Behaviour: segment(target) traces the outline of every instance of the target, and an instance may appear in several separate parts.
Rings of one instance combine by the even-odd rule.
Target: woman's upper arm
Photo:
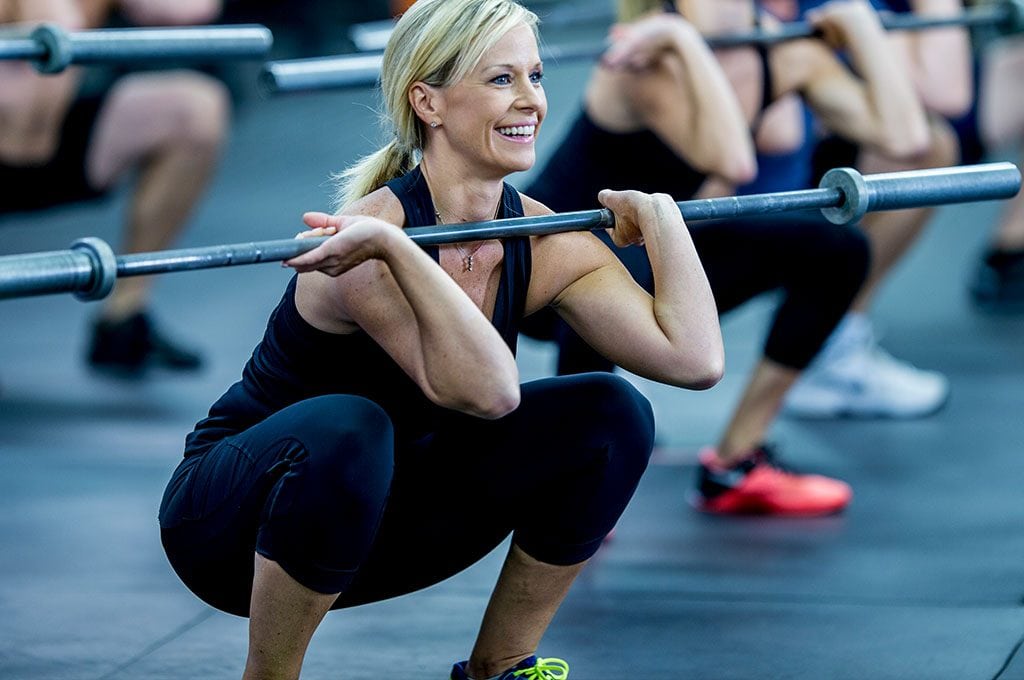
[[[612,298],[625,289],[626,295],[649,299],[647,293],[636,284],[630,274],[610,249],[589,231],[569,231],[541,237],[532,237],[530,241],[532,268],[526,300],[526,314],[530,314],[547,305],[552,305],[562,313],[572,313],[580,307],[586,305],[586,300],[599,300],[606,292]],[[538,216],[554,214],[547,206],[523,196],[523,213],[528,216]]]
[[[313,326],[324,331],[343,334],[362,330],[372,338],[421,386],[425,385],[425,369],[420,349],[421,341],[413,311],[386,264],[379,260],[369,260],[336,277],[317,272],[300,273],[296,291],[296,304],[302,317]],[[381,189],[353,205],[346,213],[371,216],[401,226],[404,222],[404,212],[399,201],[389,189]]]

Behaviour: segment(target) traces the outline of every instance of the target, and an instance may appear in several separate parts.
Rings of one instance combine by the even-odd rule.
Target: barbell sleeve
[[[145,62],[228,60],[264,57],[273,45],[272,33],[265,26],[255,25],[106,29],[68,31],[54,24],[40,24],[26,37],[0,39],[0,60],[31,60],[40,72],[50,74],[60,72],[72,65],[105,64]]]
[[[840,205],[821,210],[826,219],[837,224],[857,222],[868,212],[884,211],[1011,198],[1019,192],[1021,184],[1021,171],[1012,163],[1001,162],[985,164],[878,174],[864,176],[851,168],[837,168],[826,173],[819,187],[839,189],[844,197]]]
[[[356,54],[269,62],[259,77],[262,88],[269,93],[284,93],[330,89],[343,89],[374,86],[378,81],[382,59],[381,54]],[[917,31],[948,27],[992,26],[1006,33],[1018,33],[1024,30],[1024,0],[1003,0],[999,4],[965,9],[955,16],[940,17],[911,14],[880,13],[880,20],[885,30],[900,31]],[[709,47],[720,49],[759,45],[768,46],[796,39],[817,37],[816,29],[806,20],[780,24],[770,31],[758,30],[729,34],[705,36]],[[606,47],[589,44],[564,46],[542,45],[540,53],[543,60],[557,63],[599,59]]]
[[[819,189],[684,201],[676,203],[684,219],[691,222],[721,219],[738,219],[818,208],[831,223],[843,224],[858,221],[866,212],[1009,198],[1017,194],[1021,185],[1021,172],[1011,163],[988,164],[864,176],[850,168],[835,169],[826,174]],[[69,292],[83,299],[99,299],[108,294],[117,278],[214,268],[287,260],[316,248],[330,237],[317,237],[222,245],[115,256],[107,244],[96,238],[77,240],[70,250],[0,257],[0,299]],[[405,229],[405,233],[416,243],[423,246],[490,239],[603,229],[614,226],[613,214],[606,209],[584,211],[471,223],[426,226]]]

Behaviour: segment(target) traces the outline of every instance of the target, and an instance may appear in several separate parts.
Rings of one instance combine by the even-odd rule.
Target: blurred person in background
[[[124,226],[123,252],[143,252],[167,248],[178,238],[212,178],[228,128],[230,104],[222,84],[194,71],[167,71],[132,74],[119,78],[108,88],[94,94],[83,93],[81,69],[72,68],[55,75],[40,75],[28,62],[6,61],[0,63],[0,214],[18,213],[89,200],[109,193],[131,177],[131,195]],[[193,371],[201,366],[201,355],[170,340],[156,327],[148,311],[151,294],[151,278],[119,280],[93,322],[87,357],[91,367],[117,376],[139,376],[152,367]],[[0,0],[0,24],[22,30],[40,22],[52,22],[72,31],[104,26],[115,10],[134,23],[146,25],[181,25],[203,23],[216,19],[221,7],[217,0]]]
[[[832,128],[895,156],[916,155],[927,143],[927,122],[907,72],[896,66],[875,12],[865,2],[831,3],[814,18],[825,39],[797,40],[767,48],[748,47],[711,52],[702,36],[749,30],[759,18],[753,0],[622,0],[610,47],[589,81],[581,113],[528,191],[558,211],[594,209],[600,188],[626,188],[669,193],[677,200],[720,193],[720,189],[748,181],[756,172],[753,137],[762,127],[801,113],[793,94],[805,99]],[[796,473],[779,464],[765,438],[790,387],[812,360],[844,314],[863,283],[868,259],[866,239],[856,227],[837,227],[821,219],[800,221],[789,217],[690,225],[693,239],[722,314],[769,290],[782,290],[782,298],[759,361],[716,447],[703,450],[695,504],[708,512],[809,516],[839,511],[851,500],[846,484],[818,475]],[[612,369],[612,365],[563,324],[554,325],[559,342],[558,374]],[[616,254],[644,287],[654,283],[641,249],[616,249]],[[855,70],[843,65],[833,52],[844,47],[853,55]],[[543,317],[533,322],[530,335],[551,335]],[[797,140],[779,140],[780,149],[800,144]]]

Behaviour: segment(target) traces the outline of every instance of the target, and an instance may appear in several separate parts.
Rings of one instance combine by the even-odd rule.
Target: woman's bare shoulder
[[[385,186],[378,189],[348,206],[339,213],[345,215],[363,215],[377,218],[398,226],[404,226],[405,220],[405,213],[400,201],[390,188]]]
[[[519,194],[523,204],[524,216],[541,216],[555,214],[552,210],[542,203],[520,192]]]

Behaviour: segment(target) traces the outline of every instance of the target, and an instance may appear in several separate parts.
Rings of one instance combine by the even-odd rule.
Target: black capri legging
[[[578,564],[593,555],[628,503],[647,464],[653,444],[654,425],[650,405],[630,384],[615,376],[592,374],[525,383],[519,408],[501,419],[489,421],[450,412],[432,435],[414,444],[395,446],[391,420],[373,401],[350,395],[323,396],[296,403],[202,453],[185,459],[172,476],[159,511],[162,538],[170,563],[186,585],[211,606],[238,615],[248,615],[253,576],[253,551],[279,563],[298,582],[321,593],[341,593],[333,609],[390,598],[435,584],[475,563],[514,531],[514,542],[529,555],[550,565]]]
[[[696,250],[704,267],[720,314],[724,314],[760,294],[777,289],[783,290],[783,298],[774,318],[764,346],[764,356],[784,366],[800,370],[807,367],[848,309],[866,277],[870,257],[867,239],[858,228],[825,223],[820,217],[780,222],[775,218],[771,220],[696,224],[690,227]],[[611,371],[614,365],[588,346],[566,323],[557,320],[548,332],[559,344],[558,373],[564,375],[594,371]],[[617,248],[613,250],[640,285],[653,294],[654,281],[646,250],[638,247]],[[535,337],[544,335],[545,315],[554,316],[549,310],[542,310],[540,319],[527,325],[539,331],[526,333]],[[610,244],[603,231],[599,236]]]

